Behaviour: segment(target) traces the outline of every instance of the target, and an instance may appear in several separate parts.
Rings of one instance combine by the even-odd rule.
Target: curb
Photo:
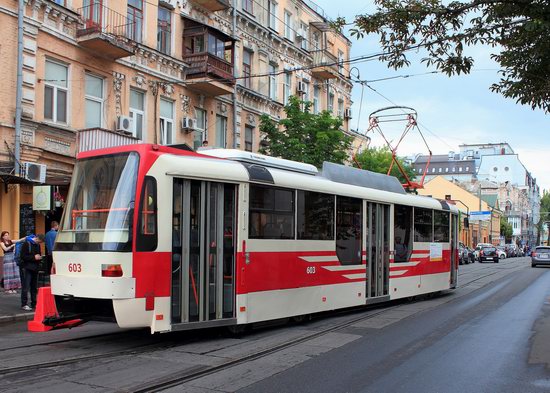
[[[19,321],[25,321],[32,320],[34,317],[34,312],[30,313],[24,313],[16,314],[5,316],[0,316],[0,325],[8,324],[11,323]]]

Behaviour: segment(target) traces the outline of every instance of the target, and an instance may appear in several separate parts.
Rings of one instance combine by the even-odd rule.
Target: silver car
[[[532,251],[531,256],[531,263],[532,267],[536,267],[538,265],[550,265],[550,247],[548,246],[538,246]]]

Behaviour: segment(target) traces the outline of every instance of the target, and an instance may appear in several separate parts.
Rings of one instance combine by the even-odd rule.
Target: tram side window
[[[334,240],[334,196],[321,193],[305,191],[298,191],[297,198],[297,238],[303,240]]]
[[[136,247],[136,251],[154,251],[157,247],[158,238],[157,229],[157,203],[156,180],[152,177],[147,176],[144,181],[140,201],[140,206],[138,228]]]
[[[363,201],[359,199],[344,197],[337,197],[336,218],[336,253],[341,265],[358,265],[362,264],[362,207]]]
[[[449,242],[450,234],[450,223],[449,212],[441,211],[434,211],[434,242]]]
[[[412,252],[413,245],[412,240],[413,216],[412,211],[412,207],[400,205],[395,205],[394,212],[394,247],[395,253],[394,258],[394,262],[408,262],[409,259]]]
[[[249,231],[249,238],[254,239],[294,239],[294,190],[285,189],[258,185],[250,185]]]
[[[418,208],[414,208],[414,232],[415,230],[414,241],[417,242],[433,242],[433,211],[430,209]]]

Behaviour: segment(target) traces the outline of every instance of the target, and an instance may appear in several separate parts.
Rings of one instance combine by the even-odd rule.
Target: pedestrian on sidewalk
[[[0,246],[4,252],[3,263],[3,270],[4,288],[7,293],[13,294],[17,293],[17,289],[21,289],[21,280],[19,272],[19,268],[16,263],[14,257],[14,251],[16,243],[24,239],[25,238],[17,240],[15,242],[10,239],[10,235],[8,231],[2,231],[0,237]]]
[[[21,295],[21,306],[24,311],[30,311],[36,308],[37,294],[37,282],[39,265],[42,259],[40,245],[44,240],[44,235],[39,234],[34,236],[33,238],[27,239],[22,247],[21,252],[22,268],[24,272],[23,275],[23,283]],[[28,304],[28,294],[30,291],[31,305]]]
[[[51,230],[46,233],[45,237],[46,255],[47,260],[46,276],[50,276],[53,263],[53,250],[55,242],[56,237],[58,232],[59,225],[57,221],[51,221]]]

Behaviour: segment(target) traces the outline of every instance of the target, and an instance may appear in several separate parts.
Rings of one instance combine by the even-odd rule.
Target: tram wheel
[[[303,314],[305,315],[300,315],[292,317],[292,320],[296,323],[303,323],[308,321],[311,320],[311,315],[309,314]]]
[[[235,325],[227,326],[228,331],[233,335],[237,336],[245,333],[250,330],[250,325],[248,324],[241,324],[239,325]]]

